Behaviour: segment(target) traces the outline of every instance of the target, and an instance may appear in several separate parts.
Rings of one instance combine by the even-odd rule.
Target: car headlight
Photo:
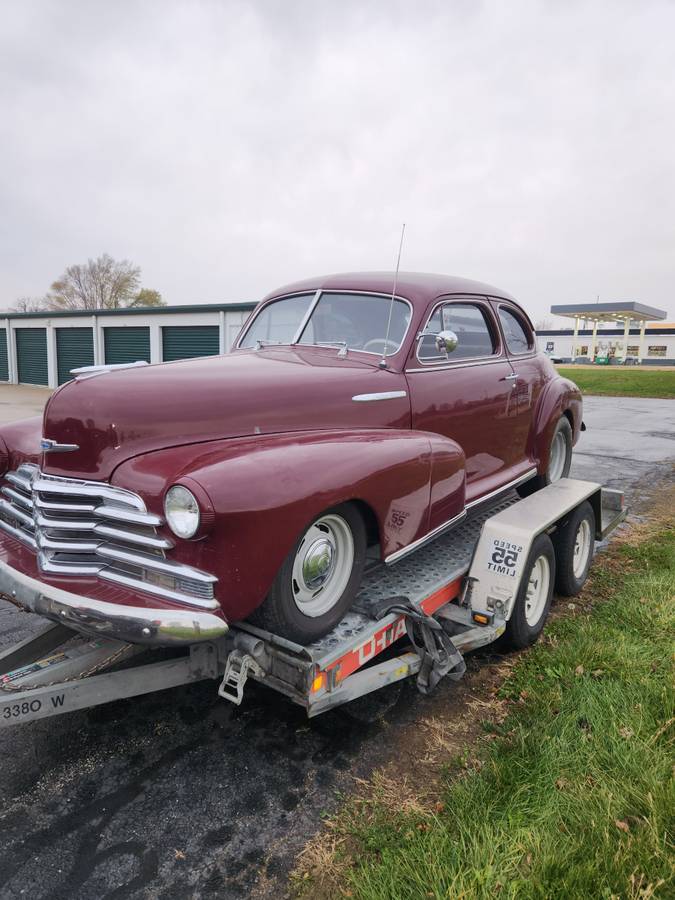
[[[189,539],[197,533],[200,525],[200,507],[194,495],[185,487],[181,485],[173,485],[166,493],[164,500],[164,510],[167,523],[174,534],[183,539]]]

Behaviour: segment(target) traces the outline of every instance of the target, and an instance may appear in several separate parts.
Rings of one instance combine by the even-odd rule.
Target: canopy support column
[[[644,346],[644,341],[646,325],[646,320],[642,320],[640,328],[639,344],[638,353],[638,364],[641,364],[643,356]]]
[[[579,317],[575,317],[575,322],[573,338],[572,353],[572,362],[575,363],[577,355],[577,342],[579,326]]]
[[[624,354],[623,358],[625,364],[628,354],[628,346],[630,326],[630,318],[627,317],[624,321]]]

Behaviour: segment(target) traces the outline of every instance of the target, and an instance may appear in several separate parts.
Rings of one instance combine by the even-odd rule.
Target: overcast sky
[[[66,266],[106,252],[141,265],[144,285],[159,290],[169,304],[257,298],[280,284],[319,272],[393,268],[402,221],[408,224],[401,268],[455,274],[495,283],[519,297],[535,319],[542,319],[552,303],[634,299],[675,312],[675,3],[665,0],[438,2],[279,0],[275,2],[91,2],[4,2],[0,24],[0,307],[9,307],[20,296],[41,296]]]

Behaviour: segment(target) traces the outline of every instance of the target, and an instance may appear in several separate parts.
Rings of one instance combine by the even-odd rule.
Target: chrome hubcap
[[[330,576],[334,559],[334,547],[328,539],[322,538],[313,542],[307,551],[302,564],[302,575],[305,585],[311,589],[316,589],[322,586]]]
[[[345,519],[338,515],[328,514],[317,519],[306,531],[296,553],[292,573],[292,589],[296,605],[303,614],[312,617],[322,616],[328,612],[340,601],[351,576],[354,560],[354,542],[351,530]]]
[[[528,624],[532,627],[537,625],[543,613],[547,601],[550,583],[550,566],[547,557],[542,555],[538,557],[532,568],[526,592],[525,605],[525,617]]]
[[[573,571],[574,575],[577,579],[581,578],[585,570],[592,545],[591,526],[586,518],[580,524],[576,534],[573,556]]]
[[[561,479],[563,473],[566,459],[567,449],[565,438],[562,432],[557,432],[554,437],[551,447],[548,471],[549,480],[551,483]]]

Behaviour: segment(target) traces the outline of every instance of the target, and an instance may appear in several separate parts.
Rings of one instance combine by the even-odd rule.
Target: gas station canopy
[[[624,302],[553,305],[550,309],[552,314],[575,319],[572,352],[572,360],[576,361],[577,357],[588,358],[599,364],[622,363],[641,363],[643,355],[644,336],[647,322],[665,320],[667,312],[635,301],[622,301]],[[623,323],[623,341],[603,341],[596,345],[599,323]],[[588,343],[578,348],[577,339],[581,320],[592,323],[592,335],[589,354]],[[630,326],[634,322],[639,329],[639,338],[637,346],[629,347]]]
[[[622,301],[624,302],[604,303],[572,304],[556,305],[549,308],[552,314],[574,318],[601,322],[613,322],[629,320],[640,322],[665,320],[667,314],[666,312],[635,301]]]

